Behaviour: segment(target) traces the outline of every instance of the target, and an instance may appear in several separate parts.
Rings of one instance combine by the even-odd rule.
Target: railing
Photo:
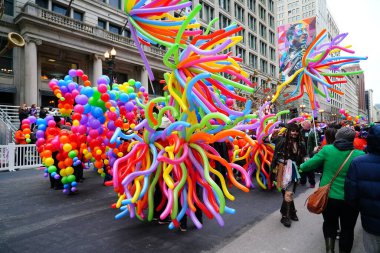
[[[12,126],[12,130],[16,131],[18,128],[20,123],[19,120],[19,106],[1,105],[0,106],[0,116],[3,121],[7,124],[13,125]]]
[[[0,145],[4,145],[10,143],[14,141],[14,131],[12,131],[11,127],[7,124],[0,118]]]
[[[129,47],[136,48],[135,43],[133,39],[104,30],[98,27],[89,25],[81,21],[76,20],[65,16],[45,9],[31,2],[27,2],[23,8],[23,12],[30,15],[35,16],[41,19],[67,28],[74,29],[80,31],[114,42],[120,43]],[[149,47],[143,46],[144,51],[152,53],[156,55],[161,56],[165,55],[166,51],[159,48]]]
[[[35,144],[28,144],[16,145],[13,143],[6,145],[0,145],[0,171],[6,171],[4,170],[14,171],[17,169],[28,169],[40,167],[42,166],[42,162],[40,157],[37,151]]]

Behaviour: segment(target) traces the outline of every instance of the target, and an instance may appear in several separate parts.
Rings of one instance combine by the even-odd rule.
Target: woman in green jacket
[[[365,153],[355,149],[351,156],[336,178],[331,187],[326,209],[322,212],[324,220],[323,230],[326,246],[326,252],[334,252],[335,242],[337,231],[338,222],[340,221],[341,229],[339,244],[339,252],[342,253],[350,252],[352,248],[354,236],[354,229],[358,215],[358,211],[344,200],[344,187],[346,175],[351,162],[354,158]],[[323,186],[328,184],[334,176],[349,154],[354,148],[353,144],[355,136],[355,131],[347,127],[343,127],[338,131],[333,145],[326,145],[312,158],[301,165],[299,169],[303,172],[310,171],[322,166],[323,166],[323,174],[321,179],[320,186]]]

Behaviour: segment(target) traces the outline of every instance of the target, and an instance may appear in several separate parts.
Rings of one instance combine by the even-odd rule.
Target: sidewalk
[[[322,224],[323,220],[322,215],[317,215],[309,213],[304,205],[306,199],[315,189],[310,189],[299,195],[295,200],[296,207],[298,210],[297,214],[301,220],[297,222],[292,222],[291,228],[284,227],[280,222],[280,214],[279,210],[273,213],[236,239],[220,248],[217,252],[224,253],[237,253],[241,252],[268,253],[289,252],[300,253],[325,253],[324,240],[322,230]],[[359,215],[355,230],[355,238],[352,253],[360,253],[364,252],[362,241],[362,229]],[[336,252],[338,252],[338,240],[335,247]]]

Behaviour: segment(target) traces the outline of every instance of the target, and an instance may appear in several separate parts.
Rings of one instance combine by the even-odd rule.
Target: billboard
[[[302,58],[304,53],[311,42],[315,39],[316,35],[316,17],[312,17],[306,19],[300,20],[296,22],[288,24],[278,27],[278,41],[279,63],[280,68],[279,69],[283,81],[287,80],[291,76],[302,66]]]

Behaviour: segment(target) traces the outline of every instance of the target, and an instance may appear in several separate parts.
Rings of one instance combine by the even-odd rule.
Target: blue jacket
[[[345,183],[345,197],[347,201],[355,205],[359,208],[361,215],[362,225],[365,231],[372,234],[380,236],[380,149],[380,126],[376,126],[375,130],[377,136],[368,143],[369,154],[358,157],[353,160],[348,171]],[[370,147],[371,142],[372,144],[377,146]]]

